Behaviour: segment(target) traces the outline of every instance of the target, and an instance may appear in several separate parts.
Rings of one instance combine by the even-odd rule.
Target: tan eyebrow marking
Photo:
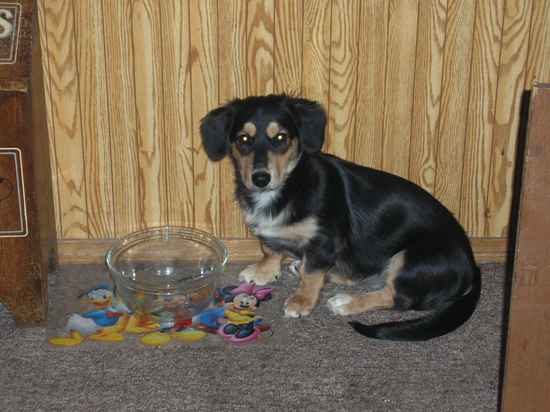
[[[247,134],[252,137],[253,137],[256,135],[257,129],[254,123],[250,122],[246,122],[243,126],[243,129],[238,133],[241,134],[245,133]]]
[[[277,122],[273,121],[269,123],[266,129],[266,132],[267,134],[270,138],[274,138],[277,134],[281,132],[281,128],[279,124]]]

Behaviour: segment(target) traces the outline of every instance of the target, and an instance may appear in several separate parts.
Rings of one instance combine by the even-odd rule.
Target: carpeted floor
[[[9,313],[0,307],[0,411],[154,411],[171,410],[206,411],[266,410],[283,411],[406,411],[469,412],[496,411],[503,307],[504,267],[497,265],[483,265],[483,295],[477,311],[469,322],[453,334],[425,343],[398,343],[369,340],[353,332],[343,319],[329,314],[325,301],[343,286],[329,286],[324,292],[321,304],[310,317],[298,320],[282,318],[282,303],[297,282],[296,278],[286,278],[275,284],[274,299],[261,307],[263,316],[273,325],[274,335],[260,343],[238,348],[225,343],[193,347],[180,343],[161,348],[146,347],[134,341],[115,344],[88,342],[74,348],[54,348],[46,344],[46,328],[15,329]],[[50,301],[58,306],[76,280],[92,276],[103,268],[90,266],[67,266],[51,276]],[[390,313],[361,315],[358,319],[368,323],[397,316]],[[239,267],[231,266],[227,274],[228,280],[234,280]]]

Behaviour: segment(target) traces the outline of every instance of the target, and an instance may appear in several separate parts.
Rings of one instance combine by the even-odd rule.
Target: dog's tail
[[[441,306],[428,315],[422,318],[403,321],[385,323],[376,325],[365,325],[358,322],[350,322],[350,325],[359,333],[368,337],[385,340],[404,341],[423,341],[444,335],[458,328],[470,318],[474,311],[480,296],[481,284],[481,277],[479,268],[475,269],[472,287],[468,293],[455,300]]]

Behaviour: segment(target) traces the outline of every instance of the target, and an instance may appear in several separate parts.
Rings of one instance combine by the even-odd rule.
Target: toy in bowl
[[[218,285],[217,281],[228,259],[228,251],[222,242],[208,233],[193,228],[164,226],[141,231],[130,234],[119,241],[107,252],[106,263],[115,288],[115,293],[128,307],[131,311],[155,318],[164,327],[172,327],[178,323],[187,321],[210,305],[213,299],[215,289]]]

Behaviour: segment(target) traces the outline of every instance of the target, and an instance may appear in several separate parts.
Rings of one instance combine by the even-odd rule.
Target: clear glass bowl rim
[[[191,242],[195,242],[211,248],[215,249],[220,258],[220,268],[223,269],[228,261],[229,255],[228,249],[222,241],[213,235],[205,231],[190,227],[165,225],[165,226],[153,227],[133,232],[121,238],[112,245],[107,252],[105,258],[105,262],[109,272],[116,286],[119,281],[123,283],[125,288],[151,294],[165,294],[170,295],[176,292],[189,288],[190,284],[179,285],[163,288],[150,288],[140,287],[137,283],[129,281],[116,267],[116,259],[119,255],[133,246],[142,242],[150,240],[161,239],[167,236],[187,240]],[[192,281],[198,280],[201,276],[196,276]]]

